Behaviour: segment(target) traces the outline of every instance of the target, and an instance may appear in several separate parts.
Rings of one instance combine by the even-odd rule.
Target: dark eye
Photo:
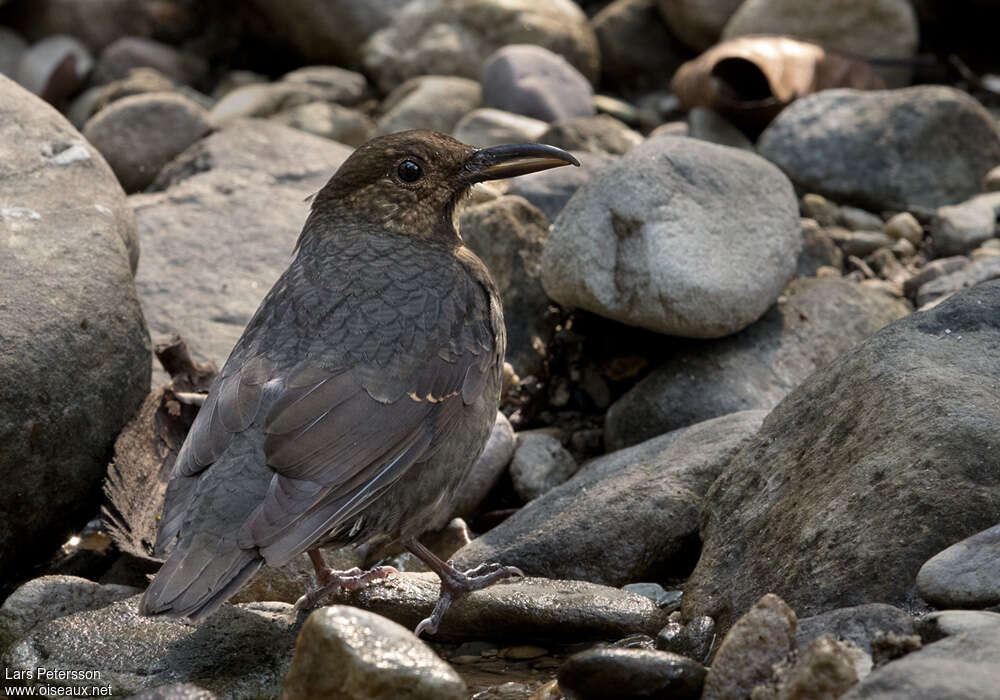
[[[421,166],[417,163],[411,160],[405,160],[398,165],[397,172],[399,178],[404,182],[410,183],[415,182],[421,178],[423,174]]]

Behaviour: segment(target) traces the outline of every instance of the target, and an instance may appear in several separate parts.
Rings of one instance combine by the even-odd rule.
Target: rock
[[[558,439],[544,432],[527,431],[517,434],[517,446],[509,468],[515,492],[526,503],[542,495],[570,478],[577,471],[578,466],[572,455],[564,448]]]
[[[796,276],[815,276],[820,267],[830,267],[839,270],[843,267],[843,253],[827,230],[821,228],[815,219],[803,218],[801,222],[803,241],[802,250],[797,261]]]
[[[598,458],[583,465],[573,478],[533,501],[454,555],[460,566],[473,566],[488,560],[516,566],[529,573],[621,586],[633,581],[662,577],[666,571],[682,575],[690,564],[691,548],[696,546],[702,495],[735,452],[758,428],[766,412],[748,411],[707,421]]]
[[[538,138],[541,142],[572,151],[586,151],[599,154],[620,155],[626,153],[644,140],[641,134],[631,129],[618,120],[607,115],[572,118],[554,123]]]
[[[154,40],[138,37],[123,37],[113,42],[102,51],[93,70],[92,84],[101,85],[125,78],[134,68],[145,67],[152,68],[176,82],[185,85],[198,85],[206,78],[209,68],[207,62],[199,56],[182,52],[171,46]]]
[[[709,491],[701,523],[702,554],[684,590],[684,616],[712,615],[723,630],[765,590],[781,595],[804,616],[872,601],[905,606],[914,594],[913,583],[921,564],[946,546],[996,523],[990,505],[1000,496],[990,456],[1000,450],[1000,437],[990,426],[1000,420],[1000,410],[990,385],[1000,374],[1000,358],[990,350],[1000,339],[1000,282],[988,282],[958,294],[933,309],[897,320],[813,374],[772,411],[758,435],[731,461]],[[920,521],[923,535],[918,538],[900,537],[900,523]]]
[[[404,0],[332,0],[318,3],[313,0],[253,0],[253,4],[268,18],[276,34],[292,44],[309,63],[330,63],[352,67],[360,67],[362,45],[373,32],[394,22],[408,2]]]
[[[967,94],[948,87],[922,86],[899,90],[863,91],[845,89],[827,90],[798,100],[780,113],[757,141],[758,152],[778,165],[802,190],[817,192],[837,201],[849,201],[873,210],[908,210],[914,207],[932,208],[964,201],[978,193],[983,176],[1000,161],[1000,130],[982,106]]]
[[[496,51],[484,61],[480,81],[483,87],[483,101],[486,106],[551,122],[594,115],[592,100],[593,90],[587,79],[564,58],[541,46],[525,44],[511,44]]]
[[[377,120],[379,133],[384,134],[411,129],[429,129],[449,133],[464,115],[479,106],[482,96],[481,89],[477,81],[458,77],[427,75],[410,79],[396,88],[386,97],[381,106],[383,113]]]
[[[914,216],[909,212],[903,212],[893,216],[884,224],[884,232],[894,239],[903,240],[907,240],[915,246],[921,246],[923,239],[923,228]]]
[[[983,242],[994,236],[996,230],[997,216],[1000,211],[1000,194],[987,194],[975,197],[959,205],[939,207],[933,221],[931,231],[935,251],[938,256],[946,256],[966,254]]]
[[[741,4],[722,30],[722,39],[761,34],[786,35],[816,43],[827,49],[869,58],[894,59],[900,63],[914,59],[918,45],[918,24],[912,5],[906,0],[825,0],[811,4],[807,11],[793,0],[750,0]],[[912,70],[909,66],[902,68],[898,66],[885,66],[879,72],[889,87],[902,87],[910,83]]]
[[[234,603],[280,602],[294,604],[302,595],[316,586],[315,570],[307,554],[303,553],[281,568],[264,567],[228,601]],[[365,563],[359,550],[352,548],[323,548],[322,552],[327,565],[336,570],[346,570]]]
[[[938,301],[956,292],[1000,277],[1000,259],[995,256],[981,259],[963,266],[954,272],[936,278],[920,285],[916,294],[916,303],[919,308]]]
[[[829,636],[825,635],[815,639],[805,648],[800,651],[798,656],[782,675],[778,676],[775,685],[773,697],[777,700],[793,700],[837,698],[857,683],[859,677],[856,667],[857,658],[865,656],[849,643],[845,644]],[[760,687],[753,690],[753,697],[758,698],[760,691]]]
[[[800,619],[798,623],[797,644],[800,649],[804,649],[814,640],[824,635],[830,635],[836,639],[849,641],[866,652],[871,653],[871,641],[878,632],[888,632],[903,635],[908,635],[914,633],[914,618],[897,607],[880,603],[871,603],[851,607],[834,609],[817,615]]]
[[[865,257],[879,249],[891,247],[895,243],[895,239],[879,230],[880,231],[855,231],[845,232],[842,236],[838,236],[837,240],[844,254],[848,256]]]
[[[663,137],[689,137],[689,128],[687,123],[682,121],[672,121],[661,124],[652,130],[647,137],[649,139]]]
[[[622,587],[624,590],[642,595],[654,601],[658,607],[663,608],[673,607],[675,609],[678,607],[682,594],[679,590],[668,591],[658,584],[649,582],[637,582],[628,584]]]
[[[0,209],[0,235],[5,247],[0,259],[0,338],[0,477],[4,483],[0,505],[0,583],[14,583],[27,565],[63,544],[70,531],[92,518],[101,500],[100,487],[115,437],[148,393],[151,357],[149,338],[135,291],[132,273],[139,254],[134,221],[119,183],[98,153],[56,110],[0,75],[0,178],[4,182]]]
[[[702,700],[714,700],[749,697],[754,687],[770,679],[774,665],[784,660],[795,647],[796,614],[780,597],[767,593],[734,624],[720,644],[705,680]]]
[[[357,106],[371,97],[371,91],[366,78],[360,73],[336,66],[316,65],[310,65],[292,71],[282,76],[282,82],[294,85],[301,84],[323,91],[325,100],[345,106]]]
[[[473,593],[453,603],[444,617],[436,638],[443,640],[472,639],[522,642],[525,638],[537,642],[574,642],[617,639],[637,633],[654,634],[666,623],[668,614],[647,598],[620,590],[581,581],[564,581],[539,578],[512,579]],[[411,629],[431,612],[439,596],[439,578],[432,573],[408,573],[395,575],[342,598],[337,602],[348,603],[387,617]]]
[[[885,325],[910,313],[907,303],[841,279],[796,278],[778,301],[761,319],[740,333],[720,340],[679,345],[668,359],[610,406],[605,421],[605,443],[611,451],[687,425],[740,410],[773,408],[779,401],[817,369],[828,364]]]
[[[92,117],[84,127],[84,135],[103,155],[127,192],[136,192],[151,184],[163,166],[211,130],[207,113],[191,100],[171,91],[130,96],[116,101]]]
[[[540,373],[547,349],[555,329],[547,321],[547,312],[550,302],[540,282],[540,260],[548,232],[549,222],[542,212],[520,197],[503,197],[469,207],[460,216],[459,229],[467,245],[486,263],[501,293],[507,330],[507,359],[521,376]]]
[[[671,32],[694,50],[705,50],[717,42],[727,21],[744,0],[657,0],[658,6]]]
[[[455,126],[453,133],[455,138],[465,143],[479,147],[485,147],[510,143],[536,142],[549,126],[543,121],[499,110],[487,108],[480,108],[467,113]]]
[[[560,689],[581,700],[601,700],[612,697],[627,700],[636,698],[667,697],[671,698],[697,700],[707,672],[704,666],[686,657],[664,651],[600,647],[574,654],[559,668],[558,679]]]
[[[837,225],[840,219],[840,208],[833,202],[820,195],[813,193],[808,193],[803,196],[801,202],[801,208],[804,216],[814,219],[823,227],[832,227]]]
[[[1000,613],[974,610],[943,610],[928,613],[915,620],[915,626],[925,646],[949,636],[962,634],[1000,625]]]
[[[943,697],[952,700],[981,700],[1000,697],[997,691],[1000,686],[1000,669],[995,662],[1000,650],[1000,626],[948,637],[875,670],[858,685],[842,696],[840,700],[895,700],[900,697],[909,700],[938,700]]]
[[[273,83],[253,83],[235,88],[220,99],[210,111],[212,123],[220,126],[231,120],[250,117],[266,117],[288,109],[313,102],[326,101],[328,90],[305,82],[289,82],[282,81]]]
[[[710,109],[702,107],[695,107],[688,112],[688,136],[691,137],[725,146],[747,150],[754,151],[753,143],[736,127],[718,113]]]
[[[602,168],[617,158],[606,154],[577,151],[572,154],[582,163],[580,168],[556,168],[515,178],[510,183],[508,194],[522,197],[542,211],[549,221],[554,221],[576,190],[591,179]],[[540,136],[527,140],[536,141],[543,140]]]
[[[16,79],[16,69],[21,58],[28,48],[28,44],[24,38],[8,27],[0,26],[0,73],[12,79]]]
[[[960,270],[970,263],[969,257],[961,256],[937,259],[929,262],[924,266],[912,277],[904,283],[903,290],[905,295],[911,299],[915,299],[920,288],[928,282]]]
[[[14,79],[24,87],[48,102],[58,105],[78,91],[86,79],[93,65],[93,59],[87,48],[71,36],[52,36],[39,41],[22,54],[14,72]]]
[[[579,307],[617,321],[672,335],[707,338],[733,334],[756,320],[773,303],[794,272],[801,243],[797,203],[791,186],[781,173],[756,155],[692,139],[657,138],[648,140],[603,169],[574,194],[555,222],[542,258],[542,283],[550,297],[564,306]]]
[[[192,683],[173,683],[148,690],[130,696],[130,700],[215,700],[219,697],[211,692]]]
[[[514,431],[503,412],[498,411],[496,421],[485,448],[457,490],[458,495],[454,509],[454,516],[465,517],[474,513],[480,504],[491,491],[507,468],[514,453],[516,441]]]
[[[993,192],[1000,191],[1000,164],[990,170],[984,177],[983,181],[982,190],[985,192]]]
[[[73,576],[49,575],[28,581],[20,586],[6,598],[0,610],[0,655],[11,644],[28,633],[37,625],[61,617],[82,611],[99,609],[119,600],[136,595],[140,590],[129,586],[113,585],[102,585],[89,580]]]
[[[672,75],[683,61],[686,52],[670,34],[654,0],[616,0],[607,5],[591,18],[591,24],[598,41],[601,60],[601,83],[607,85],[621,85],[633,90],[645,90],[654,89],[662,86],[664,76]]]
[[[135,281],[155,341],[159,342],[177,332],[185,338],[196,361],[211,360],[221,367],[267,290],[284,270],[309,207],[302,199],[320,189],[351,151],[342,145],[267,121],[236,120],[192,146],[164,168],[149,193],[130,197],[144,245],[143,261]],[[211,241],[206,240],[205,231],[212,231]]]
[[[287,109],[276,114],[272,120],[296,129],[348,145],[358,147],[376,135],[376,124],[371,118],[358,110],[327,102],[312,102]]]
[[[80,103],[85,101],[84,95],[96,90],[95,97],[89,99],[90,109],[83,121],[84,125],[89,117],[115,101],[134,95],[158,92],[170,92],[176,90],[174,82],[154,68],[140,67],[130,71],[126,77],[101,86],[89,89],[73,102],[70,108],[71,113],[76,110],[82,113]]]
[[[281,683],[291,663],[295,637],[294,614],[290,605],[278,603],[226,606],[198,625],[178,620],[144,618],[137,613],[138,595],[100,609],[79,612],[38,625],[24,638],[9,648],[3,657],[3,663],[13,672],[40,668],[79,674],[81,680],[65,679],[60,682],[69,687],[89,687],[95,683],[92,673],[99,672],[99,685],[110,686],[112,696],[128,696],[143,690],[181,681],[191,681],[225,698],[252,698],[278,695]],[[26,683],[37,687],[47,682],[36,678]]]
[[[530,0],[413,0],[393,16],[392,21],[371,36],[361,50],[364,66],[383,92],[388,92],[406,80],[419,75],[455,75],[479,80],[483,62],[496,50],[509,44],[534,44],[561,55],[590,81],[595,83],[599,72],[599,58],[597,42],[582,10],[571,0],[551,0],[542,4]]]
[[[882,218],[877,215],[860,208],[844,205],[839,208],[839,224],[852,231],[877,231],[883,229],[883,223]]]
[[[469,696],[465,684],[455,671],[428,646],[399,624],[370,612],[345,606],[336,605],[314,610],[304,623],[297,639],[294,660],[283,685],[281,697],[290,700],[302,698],[337,698],[367,700],[406,698],[434,700],[461,700]]]
[[[952,545],[929,559],[919,570],[916,581],[918,595],[937,608],[982,608],[1000,604],[1000,526],[994,526]]]
[[[685,625],[676,620],[670,622],[656,635],[656,648],[678,654],[707,663],[711,652],[714,648],[716,643],[715,624],[711,617],[703,616],[692,620]]]

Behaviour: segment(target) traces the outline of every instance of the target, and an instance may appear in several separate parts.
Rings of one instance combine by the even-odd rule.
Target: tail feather
[[[147,616],[185,617],[194,620],[202,619],[219,607],[256,573],[264,561],[256,549],[241,549],[230,539],[215,540],[197,537],[190,541],[176,547],[145,592],[139,606],[140,613]]]

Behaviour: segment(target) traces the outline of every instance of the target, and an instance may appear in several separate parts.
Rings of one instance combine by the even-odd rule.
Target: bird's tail
[[[147,616],[185,617],[195,620],[203,618],[218,608],[244,584],[264,563],[257,549],[240,549],[234,539],[214,537],[200,533],[188,541],[179,543],[157,574],[144,594],[139,607],[140,613]]]

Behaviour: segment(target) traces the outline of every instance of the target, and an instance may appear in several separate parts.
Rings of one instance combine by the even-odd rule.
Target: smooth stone
[[[895,243],[895,239],[879,230],[880,231],[853,231],[838,240],[839,244],[845,255],[850,256],[865,257],[879,249],[891,247]]]
[[[526,503],[540,496],[566,481],[578,470],[579,466],[573,457],[562,445],[560,440],[543,432],[528,431],[517,434],[517,446],[509,467],[514,489],[522,501]]]
[[[679,605],[682,595],[681,591],[670,591],[666,590],[660,585],[656,583],[641,582],[627,584],[621,588],[626,591],[639,594],[651,599],[661,608]]]
[[[84,45],[72,36],[49,36],[29,47],[20,57],[13,78],[22,86],[52,104],[57,104],[76,93],[84,83],[93,66],[93,57]]]
[[[171,45],[145,38],[129,36],[118,39],[106,47],[99,56],[93,70],[91,84],[101,85],[125,78],[132,70],[142,67],[152,68],[179,84],[188,85],[198,85],[206,78],[209,68],[208,63],[198,56],[180,51]]]
[[[922,245],[924,232],[922,226],[910,212],[902,212],[893,216],[884,224],[884,232],[894,239],[906,240],[915,246]]]
[[[292,84],[304,84],[324,91],[324,100],[344,106],[357,106],[372,96],[370,87],[367,80],[363,74],[337,66],[329,65],[309,65],[292,71],[282,76],[281,82]]]
[[[469,112],[459,120],[453,131],[453,136],[460,141],[476,147],[485,147],[513,143],[537,142],[539,138],[548,128],[548,124],[540,120],[490,108],[478,108]]]
[[[281,697],[286,700],[337,698],[360,700],[392,700],[403,697],[415,700],[463,700],[468,697],[466,685],[456,672],[425,643],[399,624],[376,614],[348,606],[335,605],[318,609],[311,613],[302,626],[297,639],[294,659],[283,684]]]
[[[930,644],[946,637],[973,632],[1000,625],[1000,613],[975,610],[940,610],[924,614],[915,620],[915,627],[924,645]]]
[[[704,338],[719,337],[737,332],[759,318],[776,299],[793,274],[802,243],[797,202],[792,187],[782,173],[757,155],[693,139],[658,138],[647,140],[598,173],[574,194],[554,223],[542,259],[542,283],[551,298],[564,306],[582,308],[610,319],[670,335]]]
[[[687,136],[721,145],[750,151],[754,151],[753,142],[735,126],[717,112],[703,107],[695,107],[688,112],[688,131]]]
[[[809,218],[802,218],[801,223],[803,242],[802,250],[797,261],[796,275],[805,277],[816,276],[819,269],[823,267],[831,267],[839,271],[843,266],[844,254],[827,230],[821,227],[816,220]]]
[[[374,120],[358,110],[327,102],[313,102],[296,106],[275,114],[272,119],[277,122],[305,132],[351,146],[358,147],[375,136],[377,128]]]
[[[839,218],[838,223],[851,231],[870,231],[881,230],[883,227],[883,221],[881,217],[863,209],[846,205],[844,205],[839,208]]]
[[[612,155],[623,155],[644,140],[640,133],[631,129],[625,124],[611,116],[603,115],[571,118],[553,123],[539,138],[540,142],[571,151],[587,151],[592,153]]]
[[[920,285],[915,297],[918,308],[922,308],[939,301],[954,293],[1000,277],[1000,260],[996,256],[992,256],[973,261],[948,274],[939,276]]]
[[[965,267],[970,262],[969,258],[962,256],[954,256],[947,258],[941,258],[930,261],[917,271],[915,275],[905,282],[903,287],[904,295],[911,299],[915,299],[921,287],[931,281],[958,271]]]
[[[814,219],[823,227],[830,227],[838,225],[840,218],[840,207],[835,203],[826,198],[821,195],[813,193],[807,193],[802,197],[801,206],[803,216]]]
[[[457,565],[470,567],[489,560],[520,567],[525,573],[596,582],[617,586],[639,580],[648,580],[668,573],[685,574],[698,538],[698,517],[704,492],[744,442],[756,432],[766,411],[747,411],[700,423],[584,463],[573,478],[536,499],[455,554]]]
[[[462,117],[480,105],[483,93],[477,81],[459,77],[427,75],[410,79],[393,90],[381,104],[382,115],[377,119],[378,133],[385,134],[412,129],[427,129],[447,133],[451,132]]]
[[[826,633],[837,639],[849,641],[870,654],[872,649],[871,641],[878,632],[888,632],[903,635],[914,634],[914,618],[899,608],[881,603],[870,603],[851,607],[834,609],[812,616],[799,619],[797,635],[798,648],[804,648],[815,639]]]
[[[931,225],[931,235],[937,257],[966,254],[983,242],[994,236],[997,229],[997,217],[1000,212],[1000,192],[980,195],[958,205],[939,207]]]
[[[779,166],[801,190],[822,194],[836,201],[849,201],[874,211],[928,209],[965,201],[979,192],[983,176],[1000,161],[1000,128],[988,112],[966,93],[945,86],[920,86],[898,90],[868,91],[845,89],[826,90],[800,99],[781,112],[757,140],[758,152]]]
[[[602,168],[615,160],[614,156],[589,152],[577,151],[572,154],[580,161],[581,167],[556,168],[518,177],[509,182],[508,194],[522,197],[541,210],[550,221],[554,221],[577,189],[587,182]]]
[[[705,667],[689,658],[664,651],[599,647],[572,655],[560,667],[558,675],[559,688],[574,698],[582,700],[602,700],[613,697],[622,700],[661,697],[675,698],[679,700],[698,700],[706,673]]]
[[[992,281],[959,293],[930,310],[895,321],[814,373],[770,413],[762,429],[727,466],[707,494],[701,520],[702,554],[684,589],[683,610],[686,618],[709,614],[725,629],[765,591],[781,595],[804,617],[834,609],[878,601],[905,607],[912,602],[917,572],[927,559],[952,543],[995,524],[991,506],[1000,496],[991,456],[1000,452],[1000,434],[990,426],[1000,422],[1000,407],[990,386],[1000,374],[1000,357],[993,350],[1000,341],[1000,281]],[[923,529],[920,538],[900,537],[900,523],[919,520]]]
[[[592,116],[595,111],[592,102],[593,88],[586,78],[564,58],[543,47],[529,44],[510,44],[496,51],[484,61],[480,81],[482,85],[484,106],[520,114],[548,122]]]
[[[744,0],[657,0],[658,6],[671,32],[692,49],[701,51],[709,48],[718,41],[726,23]]]
[[[302,105],[326,100],[328,90],[305,82],[280,81],[272,83],[252,83],[234,88],[219,99],[210,111],[210,117],[213,124],[221,128],[228,122],[237,119],[255,117],[268,117],[283,111]]]
[[[1000,191],[1000,164],[990,170],[984,177],[982,188],[983,192],[993,192]]]
[[[613,0],[590,19],[599,45],[601,61],[601,84],[626,86],[630,90],[654,89],[662,86],[664,76],[673,75],[688,53],[670,33],[656,5],[656,0]]]
[[[968,537],[933,556],[919,570],[916,581],[918,595],[937,608],[982,608],[1000,604],[1000,524]]]

